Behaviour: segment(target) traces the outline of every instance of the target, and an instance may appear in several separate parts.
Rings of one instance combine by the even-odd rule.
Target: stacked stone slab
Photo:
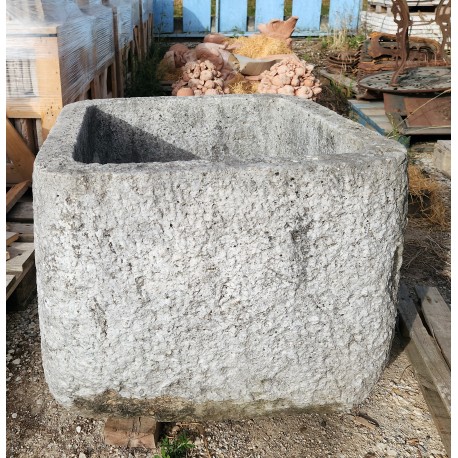
[[[168,97],[79,102],[65,107],[38,156],[33,176],[37,276],[43,364],[50,390],[58,402],[85,415],[152,415],[159,420],[243,418],[266,414],[323,409],[346,409],[365,400],[381,373],[388,358],[393,332],[407,202],[406,149],[312,102],[279,95],[230,95],[182,98]]]

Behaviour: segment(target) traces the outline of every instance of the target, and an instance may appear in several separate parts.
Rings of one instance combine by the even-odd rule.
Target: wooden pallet
[[[433,39],[441,42],[442,36],[439,25],[434,22],[435,18],[435,15],[430,13],[412,13],[410,16],[413,23],[409,30],[409,35]],[[394,21],[394,17],[388,12],[365,11],[360,14],[360,22],[369,30],[373,32],[379,32],[393,34],[397,34],[397,25]]]
[[[388,135],[393,131],[393,126],[385,112],[384,103],[383,101],[371,101],[350,99],[348,101],[357,121],[364,126],[376,131],[382,135]]]
[[[9,258],[6,262],[6,297],[8,305],[21,308],[25,306],[36,288],[35,261],[33,215],[33,210],[31,197],[27,195],[21,198],[7,214],[7,250]]]
[[[406,286],[401,284],[399,292],[398,309],[401,325],[402,334],[408,339],[406,350],[424,397],[448,455],[451,456],[451,388],[450,355],[451,315],[450,310],[435,287],[416,286],[415,289],[420,306],[417,308]]]
[[[11,246],[7,249],[11,257],[6,262],[6,299],[9,299],[12,294],[21,283],[28,273],[31,268],[34,267],[34,243],[18,242],[13,242]]]

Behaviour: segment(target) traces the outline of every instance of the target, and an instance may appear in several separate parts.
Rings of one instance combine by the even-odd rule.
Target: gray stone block
[[[433,153],[433,162],[434,166],[447,176],[450,178],[451,176],[451,140],[438,140],[435,145]]]
[[[401,261],[407,197],[406,149],[312,102],[286,96],[234,95],[214,97],[168,97],[77,102],[65,107],[37,157],[33,179],[37,276],[43,364],[48,385],[57,402],[87,415],[154,415],[158,420],[239,418],[273,413],[323,409],[346,409],[365,400],[381,373],[388,357],[395,321],[395,305]]]

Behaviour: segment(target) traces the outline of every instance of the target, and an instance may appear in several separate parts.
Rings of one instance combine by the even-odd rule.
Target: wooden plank
[[[439,395],[436,390],[421,356],[412,340],[406,345],[405,350],[410,361],[414,369],[415,375],[417,379],[424,398],[440,436],[449,458],[451,455],[451,419]]]
[[[360,0],[330,0],[329,18],[328,27],[332,30],[346,29],[349,30],[356,30],[358,26],[360,6]]]
[[[263,0],[256,3],[255,20],[255,29],[257,30],[258,25],[262,23],[267,23],[273,19],[277,19],[284,20],[284,0]]]
[[[427,331],[424,327],[420,317],[405,285],[401,284],[399,289],[398,306],[398,310],[403,323],[409,336],[418,350],[431,379],[437,391],[440,396],[449,415],[451,411],[451,377],[450,370],[447,365],[438,348],[431,339]]]
[[[24,140],[14,127],[10,120],[6,118],[6,150],[8,158],[12,161],[16,169],[25,180],[31,180],[32,178],[33,166],[35,157],[31,150],[28,147]]]
[[[366,110],[363,108],[359,108],[358,105],[354,104],[352,100],[349,100],[350,106],[351,104],[352,109],[357,115],[359,119],[358,121],[359,123],[364,125],[368,125],[380,134],[384,135],[388,132],[383,128],[373,121],[370,116],[366,114]]]
[[[210,0],[183,0],[183,32],[204,32],[209,33],[211,28],[211,4]]]
[[[149,449],[155,449],[158,442],[160,428],[160,424],[150,417],[135,417],[131,418],[111,417],[106,420],[104,431],[104,439],[106,444],[114,446],[133,447],[143,447]]]
[[[356,81],[342,74],[335,74],[331,73],[324,69],[320,69],[319,74],[327,78],[328,79],[333,81],[343,86],[349,90],[352,94],[356,94],[357,85]],[[383,109],[383,114],[385,114],[384,110]]]
[[[421,285],[415,286],[415,290],[421,302],[421,308],[425,319],[431,333],[436,340],[449,367],[451,367],[451,312],[437,289],[433,287]]]
[[[32,243],[14,242],[9,249],[10,254],[11,258],[6,262],[6,273],[13,275],[21,274],[27,271],[34,262],[34,244]]]
[[[293,3],[292,11],[292,15],[299,17],[299,18],[296,24],[295,31],[297,32],[313,30],[320,30],[320,25],[321,13],[322,1],[320,0],[307,1],[307,2],[295,0]]]
[[[228,33],[238,31],[247,31],[247,0],[220,0],[219,9],[219,30],[223,33]]]
[[[34,127],[34,120],[29,118],[20,118],[18,119],[12,119],[11,121],[15,128],[20,134],[24,140],[27,146],[35,156],[38,152],[35,140]]]
[[[7,221],[12,222],[29,223],[33,222],[33,202],[18,202],[13,208],[7,215]]]
[[[8,294],[7,305],[8,309],[19,310],[24,310],[28,305],[36,290],[36,269],[33,264],[24,275],[19,282],[15,284],[12,291]]]
[[[10,163],[6,163],[6,182],[7,186],[11,186],[15,184],[17,184],[23,181],[23,178],[21,174],[17,172],[16,167],[15,169],[14,164]]]
[[[154,29],[155,33],[174,33],[174,5],[172,1],[166,0],[155,0],[153,4],[154,25]]]
[[[14,287],[16,283],[16,275],[6,274],[6,295],[8,296],[12,293],[13,289],[13,285]]]
[[[23,242],[34,242],[34,225],[30,223],[24,223],[8,222],[8,228],[10,231],[18,233],[18,241]]]
[[[6,245],[9,246],[19,238],[19,234],[15,232],[6,231]]]
[[[29,186],[30,182],[28,181],[24,181],[14,185],[6,194],[6,213],[8,213],[14,206],[27,190]]]

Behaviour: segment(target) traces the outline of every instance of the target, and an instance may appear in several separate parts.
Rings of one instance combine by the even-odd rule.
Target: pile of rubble
[[[174,82],[172,86],[172,95],[179,96],[220,95],[232,93],[273,93],[296,96],[313,100],[321,93],[321,83],[313,74],[314,66],[298,58],[291,49],[291,36],[298,18],[293,16],[286,21],[273,20],[266,24],[259,24],[260,34],[233,39],[220,34],[209,34],[204,38],[204,42],[191,49],[182,44],[174,44],[166,53],[160,67],[163,74],[170,75]]]

